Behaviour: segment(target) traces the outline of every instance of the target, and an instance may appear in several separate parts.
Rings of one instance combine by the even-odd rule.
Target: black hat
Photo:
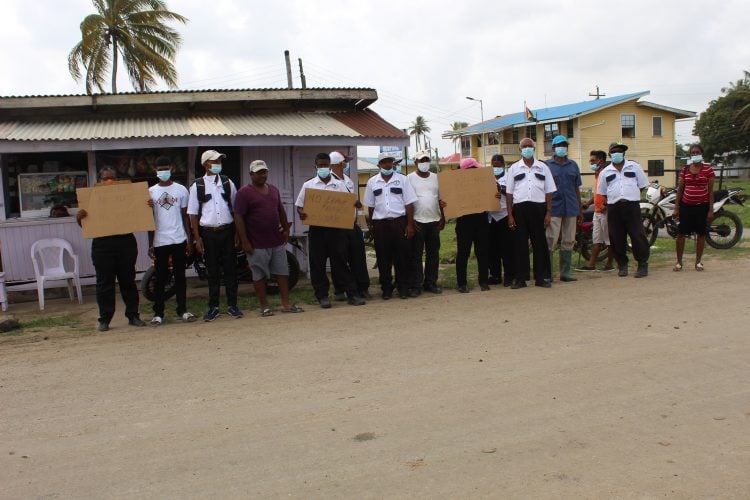
[[[171,161],[169,157],[164,156],[160,156],[156,159],[155,164],[155,166],[159,167],[160,166],[171,166]]]
[[[609,147],[609,150],[610,154],[613,148],[617,147],[621,148],[624,152],[628,150],[628,146],[627,145],[620,142],[612,142]]]

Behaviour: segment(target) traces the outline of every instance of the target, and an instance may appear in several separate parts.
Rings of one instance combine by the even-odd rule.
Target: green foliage
[[[419,151],[421,148],[422,140],[426,134],[430,132],[431,130],[423,116],[417,116],[415,120],[412,124],[409,129],[410,135],[414,135],[416,139],[416,147]]]
[[[699,136],[705,151],[705,157],[709,159],[725,153],[747,153],[750,149],[750,105],[750,73],[745,72],[744,78],[730,84],[730,86],[722,89],[724,95],[712,101],[707,109],[700,116],[696,122],[692,134]]]

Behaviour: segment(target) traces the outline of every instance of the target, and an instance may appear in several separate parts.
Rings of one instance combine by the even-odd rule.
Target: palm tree
[[[451,127],[452,131],[457,131],[463,128],[469,127],[467,122],[456,121],[451,124]],[[454,147],[454,153],[458,152],[457,151],[457,145],[461,138],[460,136],[454,136],[452,140]]]
[[[414,135],[416,139],[416,146],[417,150],[421,150],[421,142],[420,138],[431,131],[430,127],[427,124],[426,120],[421,116],[417,116],[415,120],[409,129],[410,135]]]
[[[68,57],[69,72],[77,82],[83,77],[81,67],[85,68],[86,93],[91,94],[94,87],[104,93],[105,78],[111,62],[111,79],[112,93],[117,93],[116,81],[118,68],[118,57],[121,55],[133,87],[138,91],[148,91],[160,78],[171,88],[177,87],[177,74],[174,64],[174,59],[181,40],[180,34],[165,23],[175,21],[184,24],[188,19],[168,10],[163,0],[92,0],[97,13],[88,15],[80,24],[82,39],[72,50]]]

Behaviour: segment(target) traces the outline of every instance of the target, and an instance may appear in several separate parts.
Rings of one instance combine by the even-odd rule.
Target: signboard
[[[497,184],[491,168],[471,168],[463,170],[449,170],[443,171],[438,174],[440,194],[441,200],[446,203],[444,210],[446,220],[464,215],[489,211],[498,211],[500,207],[500,200],[495,196],[497,192]]]
[[[403,160],[403,149],[398,146],[380,146],[380,153],[391,153],[395,159],[395,161]]]
[[[144,231],[155,231],[152,208],[146,204],[149,198],[148,184],[144,182],[136,183],[115,183],[108,185],[89,188],[79,188],[77,192],[79,207],[84,209],[89,213],[82,221],[83,235],[87,238],[92,238]]]
[[[347,229],[352,229],[354,225],[356,211],[354,209],[357,198],[355,193],[348,193],[336,191],[331,191],[319,189],[306,189],[303,210],[307,217],[303,222],[308,225],[313,226]]]

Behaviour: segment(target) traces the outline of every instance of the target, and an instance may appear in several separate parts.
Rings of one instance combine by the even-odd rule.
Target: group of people
[[[649,247],[639,213],[640,192],[649,183],[639,163],[625,159],[627,145],[612,142],[607,153],[598,150],[590,152],[590,167],[595,173],[594,196],[582,203],[580,166],[568,157],[568,139],[560,134],[552,140],[554,155],[543,162],[535,157],[536,143],[529,137],[519,141],[521,159],[506,168],[502,154],[490,159],[497,188],[498,210],[462,215],[455,220],[457,291],[469,293],[467,269],[472,246],[478,265],[478,283],[482,292],[497,284],[514,289],[525,288],[533,273],[535,286],[550,288],[552,283],[551,253],[560,240],[560,282],[576,281],[571,268],[576,229],[583,210],[594,204],[592,259],[576,270],[595,271],[598,253],[606,246],[608,254],[603,271],[617,270],[620,277],[628,276],[627,237],[637,264],[635,278],[648,276]],[[185,258],[195,251],[205,258],[209,287],[208,308],[202,319],[210,323],[221,314],[219,304],[221,279],[226,287],[227,314],[236,319],[244,316],[237,304],[236,246],[240,245],[247,255],[262,316],[274,315],[266,297],[266,281],[273,276],[278,282],[282,313],[300,313],[304,308],[290,302],[286,250],[290,227],[278,188],[267,182],[269,166],[260,159],[250,163],[250,184],[237,189],[231,179],[221,174],[223,154],[211,149],[200,156],[204,172],[188,189],[170,179],[175,167],[167,156],[156,159],[156,175],[159,182],[149,189],[149,204],[154,210],[155,231],[149,233],[149,251],[156,269],[154,315],[149,324],[159,327],[164,321],[164,290],[171,268],[174,274],[177,319],[190,323],[198,318],[186,309]],[[402,300],[427,292],[439,295],[440,232],[446,227],[437,173],[430,171],[430,154],[423,150],[415,155],[416,171],[406,176],[398,172],[392,153],[380,153],[377,174],[368,179],[362,202],[357,200],[351,208],[355,221],[351,229],[310,225],[308,244],[310,281],[320,308],[332,308],[330,290],[332,281],[335,299],[357,307],[372,299],[363,233],[356,221],[356,212],[366,206],[368,229],[373,235],[382,300],[390,300],[396,290]],[[115,310],[115,278],[119,283],[130,325],[145,326],[138,313],[138,293],[135,283],[136,240],[132,234],[94,238],[91,254],[95,268],[100,331],[107,331]],[[701,258],[705,221],[711,218],[713,171],[702,159],[702,147],[691,146],[691,165],[681,170],[676,217],[681,217],[675,271],[681,270],[685,234],[698,233],[696,270],[703,270]],[[340,150],[315,156],[315,176],[304,183],[294,204],[301,221],[306,221],[305,198],[310,188],[354,194],[357,187],[348,175],[350,157]],[[118,176],[114,169],[105,168],[99,173],[102,183],[112,182]],[[463,158],[459,169],[483,168],[474,158]],[[79,224],[88,214],[82,209],[77,214]],[[529,259],[529,244],[533,255],[533,267]],[[326,271],[330,262],[331,281]]]

